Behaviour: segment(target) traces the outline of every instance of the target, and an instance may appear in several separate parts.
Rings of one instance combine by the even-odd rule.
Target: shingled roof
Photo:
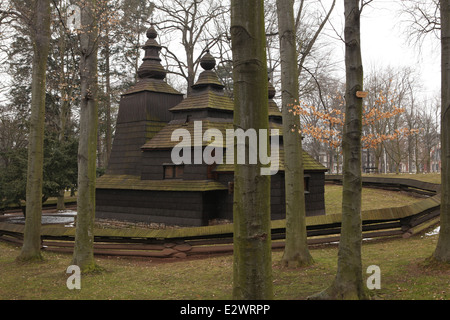
[[[234,106],[232,99],[222,93],[215,91],[209,90],[205,90],[200,92],[195,92],[193,93],[185,99],[178,105],[169,110],[173,112],[191,110],[208,109],[216,109],[226,111],[233,112]]]
[[[192,110],[211,109],[216,109],[220,111],[224,111],[233,112],[234,108],[233,100],[225,94],[223,85],[220,81],[217,75],[213,70],[216,64],[214,57],[208,52],[201,58],[201,65],[204,70],[199,76],[197,82],[192,87],[192,93],[178,105],[169,110],[173,112],[179,112]]]
[[[318,162],[310,155],[305,151],[303,151],[303,162],[304,170],[307,171],[318,171],[323,172],[328,171],[328,169]],[[234,165],[232,164],[225,164],[225,163],[217,166],[215,169],[216,172],[234,172]],[[285,170],[284,163],[284,151],[282,147],[280,147],[279,154],[279,171],[283,171]]]
[[[224,88],[213,69],[215,65],[215,61],[209,52],[202,58],[201,65],[205,70],[201,74],[193,87],[193,92],[185,99],[181,103],[170,109],[171,112],[188,112],[193,110],[210,109],[215,109],[222,112],[232,112],[234,108],[234,104],[233,100],[224,94]],[[183,147],[190,147],[194,143],[195,129],[195,121],[173,120],[161,130],[150,140],[141,147],[142,151],[147,151],[159,149],[171,149],[176,146]],[[229,129],[234,130],[233,118],[216,119],[206,118],[197,120],[201,121],[202,137],[207,129],[217,129],[222,133],[223,141],[215,142],[214,146],[218,147],[223,146],[226,142],[226,131]],[[269,79],[268,83],[269,89],[269,129],[278,129],[279,135],[282,136],[282,114],[274,100],[275,90]],[[308,153],[304,152],[303,157],[304,169],[310,171],[326,171],[327,169],[311,157]],[[178,141],[172,141],[172,135],[176,129],[184,129],[188,131],[192,141],[182,141],[186,144],[184,145]],[[223,164],[216,167],[216,172],[234,171],[234,166],[229,164]],[[280,170],[284,171],[284,153],[281,145],[280,150]],[[202,148],[210,145],[212,141],[202,141]]]
[[[96,188],[101,189],[136,190],[159,191],[204,191],[223,190],[227,190],[228,187],[216,181],[208,180],[141,180],[141,176],[131,175],[104,175],[96,180]]]
[[[184,129],[188,131],[190,135],[193,143],[195,132],[195,124],[194,120],[189,122],[185,123],[175,122],[177,123],[171,123],[166,126],[148,142],[142,146],[142,150],[159,149],[170,149],[178,145],[178,146],[182,147],[187,146],[191,146],[188,144],[184,145],[177,141],[171,141],[172,135],[175,130],[180,129]],[[222,133],[223,139],[223,143],[225,143],[226,134],[226,130],[234,130],[234,126],[232,122],[219,121],[215,121],[206,119],[201,121],[202,133],[202,138],[206,130],[211,129],[218,129]],[[282,129],[280,124],[273,123],[269,123],[269,129],[278,129],[280,136],[282,133]],[[202,147],[208,146],[212,141],[202,141]],[[219,146],[223,144],[215,144],[215,146]]]

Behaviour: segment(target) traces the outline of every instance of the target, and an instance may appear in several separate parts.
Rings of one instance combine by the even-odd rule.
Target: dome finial
[[[276,94],[276,90],[272,83],[272,72],[269,72],[268,75],[268,89],[269,99],[273,99],[274,98]]]
[[[207,52],[206,53],[202,58],[200,63],[203,69],[206,70],[212,70],[216,66],[216,62],[215,59],[210,53],[209,49],[205,51]]]
[[[156,39],[158,34],[157,33],[157,32],[154,26],[155,25],[152,19],[151,25],[147,31],[147,33],[146,34],[148,39]]]

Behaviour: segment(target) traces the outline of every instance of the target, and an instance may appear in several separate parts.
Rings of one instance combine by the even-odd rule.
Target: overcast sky
[[[440,48],[439,41],[432,36],[427,39],[421,49],[420,55],[417,48],[407,44],[407,38],[405,34],[404,27],[400,22],[398,1],[388,0],[374,0],[369,7],[364,8],[361,23],[362,38],[361,36],[363,63],[366,71],[374,67],[379,68],[391,66],[414,66],[421,77],[424,88],[423,94],[429,98],[439,92],[440,88]],[[343,0],[338,0],[331,20],[334,26],[338,30],[342,30],[344,23],[344,15]],[[344,59],[344,49],[341,41],[334,39],[329,40],[342,45],[335,53]],[[332,0],[323,0],[324,8],[330,8]],[[0,74],[0,81],[5,82],[5,75]],[[333,33],[328,26],[327,34],[333,35]],[[342,73],[345,67],[342,64]]]
[[[375,66],[380,68],[390,66],[394,67],[411,66],[416,69],[422,80],[424,88],[423,93],[429,98],[435,94],[440,92],[440,47],[439,40],[434,35],[430,35],[425,41],[419,52],[419,48],[413,46],[407,43],[407,37],[404,24],[402,24],[399,15],[399,8],[398,1],[380,0],[374,0],[369,7],[365,7],[362,13],[361,24],[361,35],[362,55],[365,71]],[[339,22],[339,18],[343,25],[343,1],[338,1],[335,9],[333,21]],[[324,0],[328,3],[332,0]]]

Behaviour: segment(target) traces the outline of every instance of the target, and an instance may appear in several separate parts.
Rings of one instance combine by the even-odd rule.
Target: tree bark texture
[[[50,0],[35,0],[36,9],[31,28],[31,32],[34,52],[33,61],[32,84],[31,116],[30,123],[30,132],[28,140],[28,164],[26,194],[26,217],[23,247],[18,258],[20,260],[42,260],[40,249],[41,241],[42,193],[43,177],[43,169],[44,153],[43,149],[44,139],[45,106],[46,92],[46,73],[50,42]]]
[[[441,66],[442,70],[441,81],[441,109],[441,140],[442,149],[441,202],[440,225],[440,230],[438,242],[436,249],[433,255],[436,260],[443,262],[450,263],[450,170],[450,81],[450,3],[447,1],[441,1],[440,5],[441,15],[441,46],[442,62]]]
[[[97,71],[98,31],[96,19],[96,0],[85,1],[85,5],[81,9],[81,19],[82,29],[80,35],[80,46],[81,52],[80,67],[81,89],[80,120],[80,133],[78,153],[78,188],[76,229],[75,244],[73,258],[73,264],[78,265],[82,272],[91,272],[98,268],[95,263],[93,251],[94,237],[95,202],[96,163],[98,116],[98,110],[97,91],[98,93]]]
[[[283,135],[283,142],[285,157],[286,237],[286,243],[282,261],[284,265],[295,267],[308,265],[314,262],[310,254],[307,243],[305,198],[304,191],[304,173],[302,151],[302,140],[297,131],[301,130],[300,118],[292,112],[292,106],[300,101],[298,92],[299,88],[298,80],[299,74],[298,69],[294,14],[293,8],[294,0],[277,0],[277,10],[280,45],[282,97]]]
[[[272,280],[272,272],[270,214],[270,176],[261,175],[261,164],[258,159],[258,164],[235,164],[234,205],[233,209],[234,227],[233,298],[240,300],[273,299]],[[244,130],[255,129],[257,133],[261,129],[268,130],[268,104],[267,65],[265,49],[266,43],[264,21],[264,7],[263,0],[232,0],[231,5],[231,29],[233,53],[234,98],[234,126]],[[250,152],[248,143],[245,148]]]
[[[361,249],[362,243],[361,198],[362,189],[361,156],[362,114],[363,99],[356,97],[357,91],[363,91],[363,70],[361,53],[360,30],[360,17],[359,0],[344,0],[345,12],[345,43],[346,81],[346,115],[342,142],[343,146],[343,195],[341,232],[338,255],[338,265],[337,274],[331,286],[314,298],[324,299],[366,299],[366,294],[363,282]]]

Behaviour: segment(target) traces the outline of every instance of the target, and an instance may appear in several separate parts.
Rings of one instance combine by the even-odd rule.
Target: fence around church
[[[155,230],[142,228],[110,229],[94,229],[94,255],[164,258],[184,258],[191,256],[233,253],[233,224],[228,224],[201,227],[191,227]],[[363,177],[363,186],[377,188],[418,193],[425,198],[406,206],[362,211],[362,234],[364,240],[394,237],[402,237],[407,238],[439,223],[440,213],[440,185],[409,179],[378,177]],[[341,214],[332,214],[322,216],[306,217],[307,226],[308,244],[312,246],[338,242],[341,230]],[[50,225],[43,225],[41,231],[42,249],[46,251],[72,253],[75,239],[75,228]],[[0,222],[0,240],[22,245],[24,230],[24,225]],[[285,236],[285,220],[274,220],[271,227],[272,245],[273,249],[283,248]],[[342,176],[326,175],[327,183],[342,183]]]

